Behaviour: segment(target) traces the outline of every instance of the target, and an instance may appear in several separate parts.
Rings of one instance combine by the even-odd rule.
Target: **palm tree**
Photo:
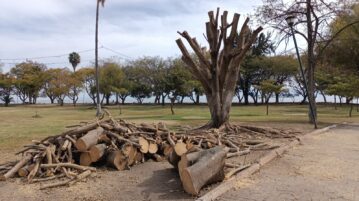
[[[70,53],[68,58],[70,63],[71,63],[74,71],[75,73],[77,65],[80,63],[81,59],[80,60],[80,55],[78,53],[74,52],[73,52],[71,53]]]
[[[96,22],[95,39],[95,61],[96,79],[96,90],[97,110],[96,115],[98,118],[101,114],[102,113],[101,108],[100,98],[99,91],[99,75],[98,58],[98,31],[99,13],[99,8],[100,4],[104,7],[105,0],[97,0],[96,15]]]

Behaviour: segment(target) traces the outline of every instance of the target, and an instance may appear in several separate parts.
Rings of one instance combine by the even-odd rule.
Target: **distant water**
[[[89,96],[85,93],[81,93],[79,97],[78,103],[81,104],[92,103],[92,101]],[[302,101],[302,97],[298,96],[293,98],[288,98],[280,97],[280,102],[284,102],[288,103],[293,102],[298,102]],[[49,98],[44,97],[40,97],[36,100],[38,104],[49,104],[50,102]],[[126,98],[126,103],[137,103],[137,99],[130,97]],[[143,103],[154,103],[154,97],[152,97],[144,99]],[[326,96],[327,102],[335,103],[334,102],[334,96]],[[21,103],[21,101],[17,96],[13,96],[14,100],[14,103],[19,104]],[[323,96],[319,95],[316,99],[317,102],[324,102]],[[200,97],[200,102],[202,103],[206,103],[206,99],[205,95]],[[183,102],[186,103],[192,103],[192,101],[190,98],[186,97]],[[72,102],[69,98],[65,98],[65,103],[72,103]],[[237,97],[233,97],[233,103],[238,103],[238,101]],[[115,102],[115,96],[111,97],[110,102]],[[275,97],[272,97],[270,100],[271,103],[275,102]],[[249,97],[249,102],[253,104],[253,101],[251,97]],[[167,103],[171,102],[167,99],[166,100],[166,104]],[[337,97],[337,102],[339,102],[339,100]],[[259,101],[260,103],[260,97],[259,99],[258,103]]]

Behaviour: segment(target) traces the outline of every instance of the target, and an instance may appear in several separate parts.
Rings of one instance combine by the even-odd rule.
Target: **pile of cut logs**
[[[161,161],[167,159],[172,165],[178,169],[184,188],[188,193],[197,194],[204,185],[220,180],[224,178],[223,168],[225,158],[246,154],[253,149],[262,148],[263,144],[260,140],[253,140],[253,136],[257,135],[256,139],[260,136],[273,135],[283,135],[283,131],[277,130],[259,129],[255,127],[240,127],[245,130],[249,138],[243,140],[243,135],[231,132],[222,133],[215,129],[205,131],[179,132],[170,132],[163,123],[153,124],[142,124],[138,125],[121,120],[110,119],[97,120],[94,122],[76,126],[59,135],[51,136],[39,141],[33,140],[32,144],[26,146],[16,154],[23,154],[20,160],[0,165],[0,181],[17,176],[26,178],[29,183],[46,181],[40,188],[44,189],[58,186],[71,185],[89,176],[100,166],[106,166],[121,170],[127,169],[136,164],[149,160]],[[244,167],[232,166],[237,170]],[[56,180],[56,182],[47,182],[50,180]],[[284,136],[290,136],[289,132]],[[206,171],[209,167],[212,171]]]

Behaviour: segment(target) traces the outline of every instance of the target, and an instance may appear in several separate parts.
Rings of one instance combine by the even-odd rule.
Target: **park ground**
[[[7,182],[0,183],[0,200],[47,200],[51,199],[62,200],[150,200],[194,200],[183,192],[178,176],[171,166],[165,162],[158,163],[148,162],[134,167],[129,171],[118,172],[114,171],[99,170],[96,176],[88,181],[66,188],[60,188],[39,192],[37,185],[28,185],[17,179]],[[14,153],[33,139],[40,139],[50,135],[54,135],[64,131],[66,126],[79,124],[79,122],[94,120],[95,109],[90,105],[74,107],[70,106],[59,107],[52,105],[32,105],[22,106],[18,105],[6,108],[1,106],[0,111],[1,118],[0,125],[0,163],[14,159]],[[201,125],[207,122],[209,118],[208,106],[202,105],[197,106],[191,105],[179,105],[175,107],[176,114],[172,116],[169,106],[145,105],[126,105],[124,106],[111,106],[107,107],[113,116],[137,123],[146,122],[164,122],[172,129],[189,126],[193,127]],[[231,123],[250,124],[254,125],[296,129],[305,132],[312,130],[312,125],[307,123],[307,105],[284,104],[282,105],[270,105],[270,115],[265,115],[265,106],[233,106],[231,114]],[[343,105],[336,110],[332,105],[318,105],[319,127],[324,127],[334,123],[347,122],[354,122],[359,123],[359,113],[355,111],[352,118],[348,118],[349,107]],[[307,154],[309,160],[319,160],[322,155],[312,156],[309,150]],[[335,151],[351,140],[347,137],[345,142],[338,141]],[[331,139],[329,146],[335,145],[335,135]],[[224,197],[220,199],[229,200],[234,197]],[[232,191],[230,195],[236,196],[236,191]],[[328,149],[323,145],[320,149]],[[317,163],[318,167],[325,164]],[[316,168],[312,164],[311,168]],[[335,168],[339,168],[334,164]]]
[[[358,170],[359,164],[359,125],[354,126],[346,125],[341,125],[325,133],[307,138],[303,141],[301,146],[295,147],[287,152],[282,158],[269,164],[262,169],[259,174],[255,174],[250,178],[241,181],[237,183],[237,189],[229,191],[218,200],[222,201],[238,200],[255,201],[260,201],[264,200],[269,201],[290,201],[294,200],[305,201],[359,201],[359,174]]]

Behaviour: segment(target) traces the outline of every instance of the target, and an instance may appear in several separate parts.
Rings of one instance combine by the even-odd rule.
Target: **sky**
[[[218,7],[230,11],[229,20],[234,11],[244,16],[254,12],[255,7],[261,4],[261,0],[107,0],[104,8],[100,8],[99,43],[99,58],[114,58],[122,60],[131,59],[143,56],[160,56],[165,57],[178,56],[180,53],[175,43],[175,39],[179,37],[177,31],[187,30],[192,36],[196,36],[201,44],[206,45],[203,36],[205,29],[205,23],[208,19],[207,12]],[[94,45],[96,0],[81,1],[77,0],[18,0],[14,1],[5,1],[1,3],[2,12],[0,12],[0,38],[1,42],[0,55],[0,62],[4,64],[3,71],[8,71],[10,67],[26,58],[36,58],[34,60],[45,64],[49,67],[70,67],[67,56],[74,51],[79,52],[82,60],[80,66],[88,66],[94,59]],[[46,56],[54,56],[50,58],[38,58]]]

